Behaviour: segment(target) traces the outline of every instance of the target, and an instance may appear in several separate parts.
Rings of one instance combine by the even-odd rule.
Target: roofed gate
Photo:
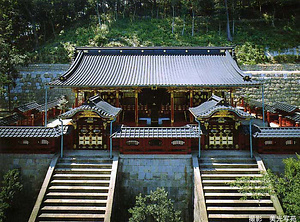
[[[115,120],[121,111],[121,108],[114,107],[108,103],[101,100],[101,98],[97,95],[92,97],[84,104],[63,114],[62,117],[65,118],[72,118],[73,123],[75,127],[74,149],[107,149],[109,142],[109,123]]]

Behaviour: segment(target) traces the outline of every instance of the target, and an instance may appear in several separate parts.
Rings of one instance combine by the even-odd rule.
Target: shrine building
[[[74,61],[68,70],[58,79],[48,84],[52,87],[71,88],[75,94],[75,100],[74,109],[62,115],[63,118],[71,118],[74,126],[74,149],[108,149],[110,143],[113,143],[113,148],[125,153],[189,153],[193,148],[210,149],[245,149],[249,143],[249,136],[241,129],[248,124],[251,115],[234,107],[233,95],[236,90],[245,87],[260,87],[260,82],[252,81],[250,76],[243,73],[238,66],[235,60],[234,49],[230,47],[162,47],[132,48],[102,48],[80,47],[76,49]],[[201,133],[201,144],[198,144],[199,133]]]

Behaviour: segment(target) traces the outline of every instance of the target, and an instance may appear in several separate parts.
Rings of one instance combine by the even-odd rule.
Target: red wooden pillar
[[[78,107],[78,90],[75,90],[75,107]]]
[[[175,125],[174,124],[174,91],[171,91],[171,97],[170,95],[171,102],[170,100],[171,110],[171,126]]]
[[[189,106],[192,107],[193,107],[193,90],[190,90],[190,102]],[[193,120],[193,116],[190,112],[190,121],[192,124]]]
[[[278,119],[279,123],[279,127],[282,127],[282,115],[280,113]]]
[[[233,99],[233,90],[230,90],[230,103],[232,107],[234,106]]]
[[[295,127],[299,127],[300,126],[298,121],[297,123],[296,121]]]
[[[241,101],[241,106],[244,107],[245,110],[245,107],[244,98],[242,98]]]
[[[270,111],[267,111],[267,121],[269,125],[271,121],[270,118]]]
[[[115,103],[116,107],[120,107],[119,96],[119,90],[117,90],[116,93],[116,105]],[[119,115],[117,118],[117,122],[119,122]]]
[[[45,122],[45,112],[42,112],[42,124],[43,126],[45,124],[44,120]]]
[[[287,126],[287,120],[284,116],[282,119],[282,126]]]
[[[137,127],[138,125],[138,92],[136,89],[135,94],[135,123]]]

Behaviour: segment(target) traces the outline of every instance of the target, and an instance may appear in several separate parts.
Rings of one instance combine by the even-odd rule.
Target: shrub
[[[280,175],[276,175],[269,170],[263,175],[261,183],[265,185],[260,189],[256,189],[259,184],[249,182],[252,180],[259,180],[262,178],[254,177],[246,177],[238,179],[235,182],[231,183],[231,186],[236,186],[240,187],[240,193],[250,193],[252,194],[251,198],[257,199],[261,199],[265,194],[263,193],[276,194],[281,202],[284,211],[286,215],[295,216],[300,217],[300,155],[297,155],[297,158],[292,158],[284,159],[283,162],[285,165],[285,169],[284,173]],[[245,199],[246,197],[241,198]]]
[[[156,192],[151,191],[150,195],[142,196],[140,193],[136,198],[136,204],[133,208],[129,209],[129,213],[133,214],[132,215],[128,222],[177,222],[181,221],[180,215],[181,211],[175,211],[171,199],[168,199],[168,193],[162,188],[157,188]]]
[[[267,60],[267,58],[264,53],[264,49],[263,48],[256,45],[253,45],[248,42],[246,42],[246,43],[242,45],[237,47],[236,52],[237,58],[239,63],[246,64],[254,65],[254,64],[266,62]]]
[[[23,187],[23,186],[20,181],[20,174],[19,170],[15,169],[9,171],[5,174],[2,182],[2,186],[0,194],[0,222],[4,221],[7,213],[16,199],[17,195],[19,194]]]

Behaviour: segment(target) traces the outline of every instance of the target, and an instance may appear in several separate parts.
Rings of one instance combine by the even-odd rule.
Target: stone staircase
[[[40,204],[38,216],[35,221],[102,221],[109,222],[111,214],[118,158],[111,159],[107,156],[82,156],[69,156],[59,159],[58,160],[47,187],[42,203]]]
[[[249,198],[245,200],[240,199],[245,195],[238,192],[239,188],[231,186],[230,182],[234,181],[238,178],[246,176],[252,177],[254,176],[258,178],[258,179],[250,181],[258,186],[262,186],[259,177],[262,177],[260,170],[256,161],[254,158],[250,158],[250,153],[241,151],[231,151],[227,150],[223,151],[219,151],[205,151],[199,160],[199,166],[207,213],[208,221],[250,221],[250,218],[254,218],[254,221],[260,221],[255,218],[262,218],[262,220],[270,221],[270,215],[276,215],[276,211],[268,194],[262,196],[260,200]],[[251,196],[250,192],[247,196]]]

